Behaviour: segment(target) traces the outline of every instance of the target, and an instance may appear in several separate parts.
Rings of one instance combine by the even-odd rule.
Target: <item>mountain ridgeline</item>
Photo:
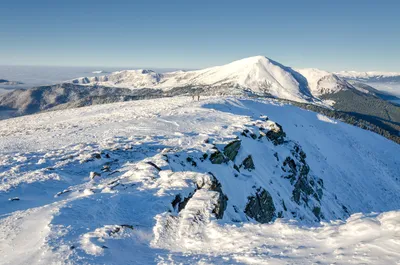
[[[49,86],[42,86],[26,90],[21,89],[0,95],[0,119],[46,111],[80,107],[107,103],[183,95],[195,96],[199,95],[206,96],[237,95],[255,97],[269,97],[294,102],[301,107],[307,106],[308,109],[331,114],[330,116],[375,132],[400,143],[400,107],[387,101],[399,99],[397,97],[351,78],[317,69],[294,69],[262,56],[255,56],[232,62],[228,64],[194,71],[178,71],[166,73],[159,73],[149,70],[128,70],[110,73],[103,76],[77,78],[63,83]]]

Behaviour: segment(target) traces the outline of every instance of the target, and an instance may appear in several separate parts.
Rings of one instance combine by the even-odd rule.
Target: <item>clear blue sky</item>
[[[199,68],[227,63],[234,60],[255,55],[264,55],[287,65],[297,67],[314,67],[333,71],[340,70],[367,70],[400,71],[400,1],[357,0],[337,1],[320,0],[266,1],[222,1],[199,1],[191,0],[181,1],[165,0],[161,1],[61,0],[44,1],[40,0],[2,0],[0,7],[0,65],[42,65],[144,67]]]

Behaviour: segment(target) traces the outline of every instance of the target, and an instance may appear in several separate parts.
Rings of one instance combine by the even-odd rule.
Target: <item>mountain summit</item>
[[[331,93],[341,89],[345,89],[350,86],[347,82],[332,74],[321,70],[314,70],[314,74],[310,75],[308,71],[299,71],[283,65],[264,56],[255,56],[232,62],[228,64],[194,71],[180,71],[160,74],[150,70],[132,70],[115,72],[110,74],[99,77],[83,77],[72,80],[72,83],[88,85],[98,85],[133,89],[152,88],[157,89],[168,90],[179,87],[202,88],[211,93],[235,93],[246,91],[260,95],[268,95],[279,98],[303,102],[312,100],[314,96],[318,96],[322,93]],[[326,82],[329,89],[322,88]],[[317,84],[322,78],[322,84]],[[314,91],[318,92],[313,95]],[[325,76],[329,76],[328,80]]]
[[[60,84],[38,87],[26,90],[17,90],[0,95],[0,119],[35,113],[42,111],[73,108],[114,102],[177,96],[213,96],[236,95],[255,97],[268,97],[293,101],[313,105],[308,107],[328,115],[348,121],[353,124],[355,118],[360,126],[370,129],[400,143],[399,130],[400,114],[399,107],[386,101],[396,99],[352,80],[347,80],[336,74],[314,68],[304,69],[295,69],[287,66],[263,56],[255,56],[232,62],[228,64],[194,71],[179,71],[160,73],[150,70],[127,70],[110,73],[101,76],[77,78]],[[344,112],[352,117],[342,117]],[[338,111],[334,113],[325,113],[328,111]],[[319,105],[323,109],[316,109]]]

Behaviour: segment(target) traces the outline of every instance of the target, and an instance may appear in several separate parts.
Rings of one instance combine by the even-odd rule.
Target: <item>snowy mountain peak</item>
[[[317,97],[325,94],[329,94],[338,92],[347,89],[352,86],[344,80],[339,77],[335,74],[322,70],[314,68],[307,68],[303,69],[295,69],[307,79],[309,88],[312,94]]]
[[[168,90],[179,87],[200,87],[207,90],[206,93],[210,94],[217,93],[221,94],[232,93],[243,93],[243,91],[249,91],[258,94],[266,94],[281,98],[299,101],[305,101],[311,98],[306,83],[299,75],[290,68],[282,65],[264,56],[254,56],[235,61],[228,64],[194,71],[179,71],[161,74],[150,70],[129,70],[116,72],[99,77],[85,77],[72,80],[73,83],[82,84],[96,84],[108,86],[134,89],[149,88]]]
[[[254,56],[234,61],[227,64],[194,71],[178,71],[161,74],[150,70],[129,70],[121,71],[98,77],[85,77],[76,79],[71,82],[81,84],[96,84],[104,86],[134,89],[150,88],[151,89],[160,89],[167,91],[178,88],[187,88],[183,93],[191,93],[192,90],[201,89],[199,93],[211,95],[220,94],[232,94],[251,93],[259,95],[268,95],[279,98],[302,102],[312,101],[321,95],[335,93],[352,87],[348,83],[333,73],[313,68],[296,70],[281,64],[264,56]]]

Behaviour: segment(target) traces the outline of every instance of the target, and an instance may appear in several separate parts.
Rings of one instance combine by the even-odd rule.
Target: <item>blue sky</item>
[[[77,66],[200,68],[227,63],[234,60],[255,55],[264,55],[289,66],[298,67],[314,67],[332,71],[343,70],[367,70],[400,71],[400,1],[377,1],[364,0],[330,1],[326,0],[282,1],[196,1],[192,0],[182,1],[126,1],[54,0],[50,1],[34,0],[2,0],[0,7],[0,65],[54,65]]]

